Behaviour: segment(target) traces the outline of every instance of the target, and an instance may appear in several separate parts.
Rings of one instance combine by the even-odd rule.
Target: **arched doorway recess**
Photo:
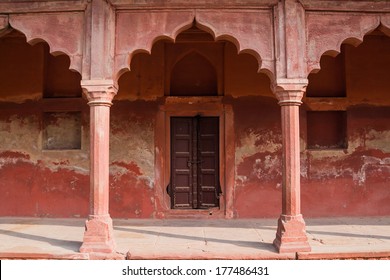
[[[239,213],[243,216],[254,215],[255,208],[243,203],[249,197],[247,192],[238,193],[238,210],[234,208],[234,189],[237,184],[235,176],[236,161],[240,166],[249,166],[254,163],[242,163],[246,160],[255,161],[257,156],[249,157],[246,152],[236,157],[236,141],[241,141],[240,137],[247,134],[256,146],[263,141],[256,142],[251,131],[250,125],[256,125],[257,121],[245,112],[245,107],[252,103],[269,106],[264,115],[270,112],[266,125],[272,124],[272,130],[278,124],[279,108],[270,87],[270,79],[264,74],[257,73],[258,65],[255,58],[249,54],[238,54],[235,45],[225,40],[215,41],[212,35],[194,25],[178,35],[173,43],[171,40],[161,40],[154,43],[151,54],[139,53],[132,58],[131,71],[123,74],[119,81],[119,91],[116,97],[117,103],[112,110],[119,109],[119,101],[131,100],[141,106],[157,102],[156,118],[153,125],[155,143],[154,147],[144,142],[145,148],[156,151],[155,157],[151,152],[148,162],[154,162],[154,173],[148,173],[148,177],[154,182],[155,190],[153,206],[145,197],[140,198],[149,210],[156,208],[154,215],[160,217],[194,216],[233,217]],[[215,138],[219,140],[210,145],[216,148],[217,161],[211,160],[217,165],[207,171],[214,170],[220,175],[208,182],[209,195],[215,202],[203,204],[193,197],[199,195],[199,189],[185,195],[187,203],[172,204],[173,193],[171,188],[172,175],[172,125],[175,118],[188,124],[187,128],[194,131],[197,121],[217,120]],[[250,123],[238,129],[245,131],[237,137],[234,131],[236,126],[233,111],[234,106],[238,108],[237,115],[240,121],[246,122],[250,118]],[[265,208],[276,217],[279,206],[280,193],[277,191],[270,195],[276,201]],[[135,152],[128,156],[134,158],[141,170],[150,170],[151,165],[143,164]],[[261,192],[261,189],[255,189],[256,181],[262,180],[256,176],[244,183],[251,185],[255,192]],[[281,160],[280,147],[272,152],[277,159],[275,164]],[[280,174],[272,173],[269,180],[280,180]],[[279,130],[271,141],[280,141]],[[265,151],[258,155],[266,158],[269,152],[264,146]],[[185,159],[185,165],[192,164],[193,159]],[[187,171],[192,175],[192,179],[186,178],[185,181],[193,180],[194,171]],[[192,84],[191,93],[184,87]],[[172,82],[178,85],[172,93]],[[247,168],[241,167],[242,172],[250,172]],[[185,83],[180,83],[182,78],[187,79]],[[239,98],[242,102],[235,102],[235,98]],[[197,89],[197,85],[207,85]],[[249,153],[257,153],[256,148]],[[195,171],[197,177],[203,176]],[[255,132],[258,138],[262,134]],[[265,168],[262,163],[258,168]],[[257,110],[252,105],[250,109]],[[203,73],[210,73],[202,77]],[[135,146],[128,149],[135,150]],[[250,203],[256,204],[254,199]],[[212,152],[207,150],[204,154]],[[130,118],[139,119],[135,116]],[[119,157],[115,161],[119,162]]]

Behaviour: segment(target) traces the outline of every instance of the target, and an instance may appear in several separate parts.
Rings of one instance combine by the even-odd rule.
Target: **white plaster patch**
[[[253,166],[253,172],[258,179],[269,179],[269,176],[273,178],[282,174],[281,166],[281,162],[279,157],[275,155],[268,155],[263,159],[256,159],[256,160]]]
[[[382,167],[384,166],[390,168],[390,158],[379,159],[374,157],[367,156],[363,156],[363,163],[361,167],[358,172],[353,174],[353,179],[359,186],[363,186],[366,182],[367,174],[367,170],[372,167]]]
[[[381,131],[371,130],[367,133],[365,142],[366,148],[371,149],[375,149],[383,151],[385,153],[390,153],[390,144],[389,146],[390,140],[390,131]]]
[[[122,122],[117,119],[114,123],[114,120],[111,125],[112,129],[115,133],[111,133],[110,144],[110,162],[133,162],[140,168],[142,172],[149,181],[154,177],[154,127],[152,123],[127,120],[127,122]]]
[[[88,150],[61,150],[43,151],[42,148],[42,133],[41,133],[39,120],[36,115],[21,116],[17,115],[12,115],[6,120],[0,120],[0,128],[1,151],[8,151],[20,153],[30,156],[30,159],[17,158],[1,159],[0,167],[6,164],[15,164],[16,161],[21,161],[30,163],[36,165],[39,161],[43,163],[44,167],[54,171],[61,169],[73,170],[84,175],[89,173],[89,154]]]
[[[261,133],[252,131],[240,138],[241,145],[236,148],[236,164],[238,165],[243,162],[245,158],[253,155],[257,153],[262,153],[266,152],[269,153],[273,153],[279,151],[282,147],[282,143],[280,134],[274,134],[274,131],[268,130]]]

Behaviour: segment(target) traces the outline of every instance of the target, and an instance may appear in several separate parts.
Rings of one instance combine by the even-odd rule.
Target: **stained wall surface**
[[[171,72],[178,61],[194,50],[201,55],[215,68],[217,89],[216,95],[222,97],[221,102],[232,107],[234,118],[234,170],[235,176],[233,202],[234,213],[236,218],[277,217],[280,213],[282,183],[282,138],[280,124],[280,108],[271,90],[270,78],[257,72],[258,63],[250,54],[237,54],[236,46],[226,41],[207,41],[202,43],[157,41],[150,54],[136,54],[132,60],[131,71],[123,74],[119,80],[119,90],[111,110],[110,153],[110,215],[115,218],[156,218],[159,205],[164,203],[164,196],[156,190],[156,145],[157,115],[165,99],[170,93]],[[0,216],[84,217],[88,214],[89,196],[89,119],[87,102],[81,98],[81,90],[78,86],[81,76],[68,70],[66,58],[53,58],[43,44],[32,46],[26,44],[23,36],[5,36],[0,39],[1,64],[6,66],[0,68],[0,179]],[[323,57],[323,67],[320,73],[309,75],[310,93],[301,107],[301,140],[302,212],[306,216],[390,215],[390,190],[388,186],[390,173],[390,92],[390,38],[378,33],[364,37],[364,43],[357,47],[344,45],[340,57]],[[346,114],[344,146],[329,147],[323,146],[308,148],[309,127],[314,134],[331,133],[332,124],[319,122],[309,125],[310,111],[336,111]],[[44,149],[51,140],[44,131],[48,128],[56,135],[53,149]],[[73,144],[69,146],[61,146],[69,137]],[[80,140],[80,146],[74,144],[75,138]],[[74,126],[80,126],[78,134]],[[61,145],[55,148],[58,141]]]

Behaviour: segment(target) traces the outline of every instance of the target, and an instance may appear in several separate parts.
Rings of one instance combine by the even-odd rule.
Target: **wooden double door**
[[[220,191],[219,178],[219,117],[205,117],[197,116],[195,117],[171,117],[171,180],[170,185],[171,207],[177,209],[205,209],[219,206],[219,195]]]

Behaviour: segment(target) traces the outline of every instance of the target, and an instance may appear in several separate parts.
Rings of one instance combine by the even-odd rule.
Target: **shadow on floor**
[[[206,238],[186,235],[170,233],[166,233],[162,232],[147,230],[136,229],[132,229],[114,226],[114,230],[124,231],[126,232],[144,234],[167,237],[171,238],[184,239],[203,242],[205,246],[210,242],[228,244],[243,247],[266,250],[275,253],[277,252],[272,244],[259,241],[244,241],[230,240],[226,240],[215,238]]]
[[[57,247],[65,249],[74,251],[75,252],[79,252],[79,248],[81,247],[82,243],[83,242],[75,241],[71,241],[53,238],[51,238],[43,236],[24,233],[11,231],[9,230],[1,230],[0,228],[0,234],[29,240],[33,240],[47,243],[54,247]]]
[[[337,232],[321,231],[311,230],[307,230],[308,233],[313,234],[328,235],[335,236],[339,236],[355,238],[375,239],[386,239],[390,240],[390,236],[379,235],[365,234],[346,233],[342,232]]]

